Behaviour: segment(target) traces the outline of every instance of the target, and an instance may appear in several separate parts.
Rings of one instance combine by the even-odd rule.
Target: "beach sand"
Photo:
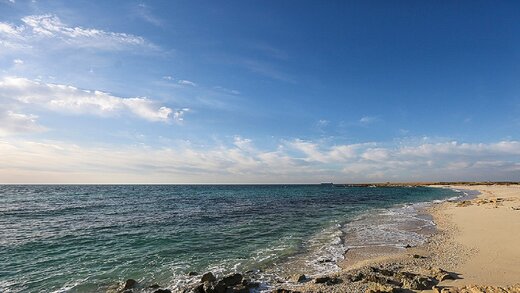
[[[444,202],[434,204],[426,210],[433,218],[437,226],[437,230],[424,245],[403,249],[378,247],[346,252],[345,261],[341,264],[342,272],[327,276],[333,280],[325,284],[316,284],[314,280],[298,286],[291,286],[286,288],[303,292],[516,292],[520,292],[520,185],[485,185],[465,186],[434,186],[478,191],[482,193],[476,198],[460,202]],[[421,277],[433,279],[436,284],[432,289],[431,283],[427,288],[409,290],[413,278],[420,280]],[[402,276],[410,273],[409,281]],[[406,291],[397,291],[402,287]]]
[[[457,265],[454,270],[461,275],[461,279],[442,282],[442,285],[458,286],[470,284],[505,286],[512,285],[520,282],[520,185],[511,185],[509,186],[449,186],[455,188],[478,190],[481,194],[476,199],[459,204],[449,203],[445,204],[443,209],[437,209],[434,213],[436,220],[442,217],[449,219],[454,225],[453,240],[472,251],[471,256],[465,261]],[[445,248],[449,252],[449,247]]]

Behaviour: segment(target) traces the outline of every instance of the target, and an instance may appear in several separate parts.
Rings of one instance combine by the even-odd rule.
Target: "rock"
[[[240,285],[232,288],[227,288],[225,292],[228,293],[249,293],[250,289],[244,286]]]
[[[122,291],[126,291],[125,290],[133,288],[136,284],[137,286],[137,281],[133,279],[130,279],[126,280],[124,287],[123,286]]]
[[[298,283],[304,282],[308,279],[307,278],[304,274],[297,274],[295,275],[294,275],[289,279],[291,282]]]
[[[251,282],[250,280],[246,279],[245,278],[242,282],[242,285],[247,287],[251,289],[257,288],[260,287],[260,283],[258,282]]]
[[[449,280],[454,280],[457,278],[450,273],[445,273],[447,274],[443,274],[437,277],[439,278],[436,278],[440,281]]]
[[[395,272],[391,270],[384,269],[380,269],[379,272],[381,274],[385,276],[394,276]]]
[[[404,279],[403,282],[403,287],[408,289],[417,290],[430,290],[433,286],[437,284],[436,280],[430,277],[417,275],[412,279]]]
[[[225,293],[227,288],[227,287],[224,283],[220,282],[218,282],[218,283],[213,286],[213,285],[204,291],[207,293]]]
[[[417,254],[413,254],[412,257],[418,259],[423,259],[428,258],[426,256],[422,256]]]
[[[158,289],[161,287],[157,284],[154,284],[148,287],[151,289]]]
[[[323,276],[321,277],[317,277],[314,282],[317,284],[327,283],[327,282],[331,280],[331,278],[327,276]]]
[[[343,281],[342,279],[335,277],[324,276],[316,278],[314,282],[317,284],[335,285],[336,284],[342,283]]]
[[[273,289],[272,293],[300,293],[300,291],[296,291],[283,288],[278,288],[274,290]]]
[[[249,274],[260,273],[263,271],[259,269],[254,268],[256,269],[252,269],[245,272],[245,274]]]
[[[191,291],[193,293],[205,293],[204,286],[204,284],[199,284],[195,286]]]
[[[456,274],[444,270],[440,268],[434,268],[430,270],[430,271],[433,276],[440,281],[449,280],[454,280],[458,278]]]
[[[156,290],[152,293],[172,293],[172,291],[168,289],[159,289],[157,290]]]
[[[199,274],[197,272],[191,271],[188,273],[188,276],[196,276]]]
[[[225,293],[227,288],[227,286],[221,282],[220,282],[216,284],[209,282],[205,282],[203,285],[204,292],[207,293]]]
[[[325,283],[328,285],[334,285],[342,283],[343,281],[342,279],[335,277],[331,278],[328,282]]]
[[[458,207],[466,207],[472,205],[472,202],[468,200],[464,200],[464,201],[457,203],[456,207],[457,206]]]
[[[319,260],[319,263],[329,263],[334,261],[330,259],[325,259],[323,260]]]
[[[455,293],[458,291],[455,289],[450,288],[435,286],[433,286],[432,289],[433,292],[436,293]]]
[[[223,278],[219,283],[221,282],[226,285],[226,286],[231,287],[241,284],[243,277],[241,274],[237,273],[231,275],[229,275]]]
[[[412,279],[418,275],[416,274],[404,271],[402,271],[397,273],[396,272],[395,277],[398,279],[402,281],[406,279]]]
[[[377,283],[381,284],[385,284],[389,283],[389,279],[388,279],[385,277],[377,275],[378,274],[373,274],[368,274],[364,277],[364,281],[365,280],[369,282]]]
[[[363,273],[359,272],[356,274],[352,275],[348,275],[348,277],[347,277],[349,281],[353,282],[357,282],[362,280],[365,276]]]
[[[408,244],[404,247],[406,248],[410,248],[413,247],[409,244]]]
[[[368,293],[391,293],[398,292],[398,288],[396,288],[392,286],[384,285],[377,283],[373,283],[372,282],[365,292]]]
[[[216,281],[216,277],[210,272],[208,272],[204,274],[203,275],[201,278],[201,283],[210,282],[214,282]]]

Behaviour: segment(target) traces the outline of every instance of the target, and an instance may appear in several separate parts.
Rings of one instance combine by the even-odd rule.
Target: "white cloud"
[[[69,26],[65,24],[55,15],[45,14],[47,15],[34,15],[23,17],[21,20],[22,24],[16,25],[4,22],[0,22],[0,46],[10,49],[23,48],[31,48],[40,47],[45,44],[48,45],[61,46],[77,48],[92,48],[106,50],[120,50],[138,47],[142,47],[155,48],[155,46],[147,41],[142,37],[124,33],[119,33],[90,28],[85,28],[77,26]],[[49,41],[46,44],[42,41]]]
[[[24,64],[24,61],[20,59],[14,59],[13,62],[13,64],[17,65],[21,65]]]
[[[363,159],[373,161],[384,161],[388,159],[389,155],[389,151],[385,149],[381,148],[370,148],[365,151],[361,156]]]
[[[19,134],[32,133],[46,131],[45,127],[38,125],[36,119],[39,118],[35,115],[29,115],[20,113],[16,113],[12,111],[0,111],[0,136],[6,136],[10,135]]]
[[[190,109],[183,109],[175,111],[168,107],[159,105],[155,102],[145,97],[124,98],[112,95],[108,93],[96,90],[89,90],[79,89],[73,86],[68,85],[47,83],[16,77],[4,77],[0,82],[0,99],[13,100],[26,104],[36,105],[53,111],[76,114],[93,114],[103,116],[110,116],[117,115],[123,112],[129,112],[141,118],[151,121],[167,122],[173,120],[179,121],[183,120],[183,115]]]
[[[178,84],[184,85],[195,86],[193,87],[197,86],[197,84],[191,81],[187,80],[180,80],[179,79]]]

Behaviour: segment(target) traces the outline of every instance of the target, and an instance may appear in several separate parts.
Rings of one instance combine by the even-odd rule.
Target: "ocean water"
[[[178,288],[199,278],[186,276],[189,271],[201,272],[212,271],[219,275],[237,271],[256,270],[259,279],[280,278],[294,267],[311,275],[338,269],[337,264],[347,248],[368,245],[396,245],[419,244],[425,237],[411,229],[401,229],[400,225],[417,222],[416,226],[433,224],[430,219],[418,216],[417,208],[428,202],[450,198],[458,194],[453,190],[421,187],[371,188],[312,185],[0,185],[0,292],[100,292],[119,281],[134,277],[144,286],[157,283],[164,287]]]

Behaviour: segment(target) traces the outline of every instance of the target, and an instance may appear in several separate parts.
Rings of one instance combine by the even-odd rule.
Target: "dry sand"
[[[478,198],[462,204],[451,203],[444,205],[446,209],[440,209],[435,212],[435,218],[448,218],[454,225],[456,230],[453,234],[453,241],[467,248],[473,252],[467,260],[455,266],[454,270],[458,273],[462,279],[442,282],[442,285],[460,286],[470,284],[505,286],[520,283],[520,185],[500,186],[489,186],[449,186],[455,188],[477,190],[482,193]],[[449,251],[450,247],[445,248]]]

